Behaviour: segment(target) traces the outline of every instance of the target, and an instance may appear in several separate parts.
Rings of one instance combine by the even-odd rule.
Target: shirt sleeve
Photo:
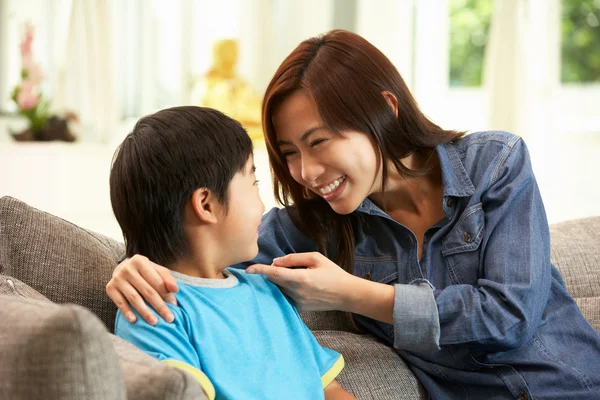
[[[130,324],[119,310],[116,318],[115,331],[116,335],[131,343],[146,353],[171,366],[179,368],[192,375],[199,383],[209,399],[215,399],[215,390],[209,379],[202,371],[202,365],[188,335],[189,330],[188,326],[189,320],[186,314],[181,308],[168,304],[169,309],[174,313],[175,319],[173,323],[167,323],[159,316],[157,325],[153,326],[145,322],[141,316],[134,311],[137,315],[136,322]]]
[[[430,349],[443,345],[463,344],[486,351],[507,351],[518,347],[530,340],[540,323],[549,297],[552,275],[550,256],[549,229],[540,193],[533,172],[527,148],[522,140],[518,139],[508,146],[500,156],[501,160],[491,175],[489,188],[482,195],[481,202],[485,217],[484,233],[480,245],[480,277],[475,285],[458,284],[449,286],[441,290],[430,290],[421,285],[422,290],[412,296],[415,301],[422,301],[421,310],[412,320],[395,319],[396,323],[409,324],[437,317],[439,322],[429,322],[429,332],[439,329],[439,339],[436,344],[433,334],[426,338]],[[405,297],[407,291],[398,284],[396,298]],[[406,308],[399,304],[399,313]]]
[[[293,307],[302,328],[301,328],[306,339],[315,361],[319,369],[323,388],[325,388],[332,382],[333,382],[345,366],[345,362],[343,356],[339,353],[331,349],[321,346],[310,329],[306,325],[301,318],[298,312],[290,301],[291,306]]]

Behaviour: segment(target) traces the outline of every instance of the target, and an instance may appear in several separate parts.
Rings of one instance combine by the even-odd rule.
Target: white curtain
[[[240,27],[240,61],[239,70],[241,75],[246,78],[256,91],[262,94],[279,65],[300,42],[309,38],[333,29],[333,15],[334,7],[333,0],[305,0],[301,2],[284,0],[243,0]]]
[[[551,100],[558,84],[558,59],[559,43],[556,19],[559,17],[557,0],[496,0],[486,52],[484,68],[484,81],[489,97],[489,128],[506,130],[526,138],[528,142],[543,140],[552,132],[553,121]]]
[[[109,142],[119,116],[119,109],[115,87],[115,75],[113,59],[113,25],[111,8],[113,4],[110,0],[77,0],[71,2],[64,46],[60,46],[63,56],[57,58],[55,85],[53,97],[53,108],[60,110],[71,110],[77,113],[80,119],[82,128],[79,134],[81,140],[105,143]]]

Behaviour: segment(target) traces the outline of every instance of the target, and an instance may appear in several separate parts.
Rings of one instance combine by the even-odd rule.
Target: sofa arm
[[[127,398],[116,352],[114,350],[105,327],[99,319],[88,310],[77,305],[65,305],[61,306],[42,300],[34,300],[12,295],[0,295],[0,358],[0,399],[34,399],[38,398],[76,400],[96,399],[117,400]]]

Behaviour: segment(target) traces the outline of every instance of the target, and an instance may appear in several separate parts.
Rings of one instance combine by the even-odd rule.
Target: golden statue
[[[252,139],[262,138],[261,113],[261,99],[243,79],[236,74],[236,68],[238,56],[238,44],[236,40],[230,39],[216,41],[213,47],[213,63],[206,75],[195,82],[192,94],[192,101],[197,104],[216,109],[239,121],[247,130]]]

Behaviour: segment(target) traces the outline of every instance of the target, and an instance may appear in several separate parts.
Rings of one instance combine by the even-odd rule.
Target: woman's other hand
[[[149,303],[165,321],[172,322],[174,317],[165,303],[177,304],[173,293],[178,291],[177,283],[168,269],[152,262],[146,257],[139,255],[126,259],[117,266],[113,272],[112,278],[105,287],[108,295],[129,322],[135,322],[136,316],[131,307],[135,309],[148,323],[154,325],[158,322],[156,317],[145,302]]]
[[[338,310],[347,311],[348,299],[353,283],[358,279],[344,270],[320,253],[313,252],[311,253],[297,253],[274,259],[272,265],[255,264],[247,268],[246,272],[263,274],[271,281],[280,287],[285,294],[292,298],[298,308],[304,310]],[[301,269],[289,267],[306,267]]]

